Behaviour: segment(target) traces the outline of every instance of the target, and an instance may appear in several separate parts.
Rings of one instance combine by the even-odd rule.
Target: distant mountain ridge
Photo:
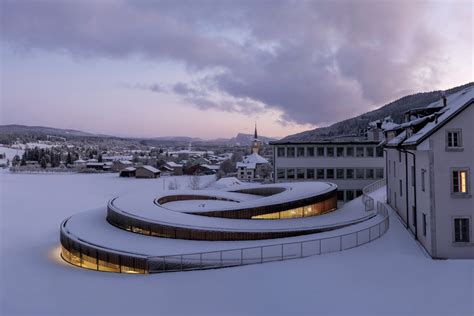
[[[417,93],[400,98],[377,109],[352,118],[335,123],[327,127],[318,128],[311,130],[302,132],[284,137],[281,141],[310,141],[326,139],[344,135],[351,135],[356,134],[361,130],[366,129],[369,122],[382,119],[390,115],[397,124],[403,121],[403,113],[411,109],[428,106],[427,105],[440,99],[442,91],[438,90],[437,91]],[[449,89],[444,91],[447,94],[454,93],[467,87],[474,85],[474,81],[466,84]]]
[[[97,134],[70,129],[64,129],[40,126],[30,126],[15,124],[9,124],[7,125],[0,125],[0,134],[5,135],[27,135],[58,136],[66,138],[110,138],[128,140],[138,141],[142,140],[146,143],[166,143],[170,144],[175,143],[179,143],[180,145],[190,143],[200,143],[224,145],[237,146],[250,146],[254,136],[251,134],[238,133],[235,137],[229,138],[220,138],[212,140],[207,140],[195,137],[177,136],[167,136],[148,138],[119,137],[109,135]],[[278,139],[272,138],[263,136],[258,138],[263,142],[267,143]]]

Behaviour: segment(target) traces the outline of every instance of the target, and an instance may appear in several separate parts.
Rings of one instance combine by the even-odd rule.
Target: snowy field
[[[1,245],[0,266],[1,270],[0,285],[1,290],[0,315],[92,315],[183,315],[211,314],[218,315],[293,315],[297,314],[326,315],[474,315],[474,260],[431,260],[408,234],[395,215],[391,215],[390,230],[381,238],[363,246],[342,252],[294,260],[214,270],[145,275],[133,275],[96,272],[71,266],[58,260],[59,224],[64,218],[75,213],[104,206],[111,197],[154,185],[159,190],[166,189],[172,178],[150,179],[125,179],[113,174],[68,174],[50,175],[12,174],[3,169],[0,173],[0,231]],[[182,189],[188,184],[187,177],[177,177]],[[210,182],[210,177],[202,179],[202,183]]]

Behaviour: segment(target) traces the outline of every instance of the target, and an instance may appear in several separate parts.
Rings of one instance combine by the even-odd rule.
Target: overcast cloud
[[[282,112],[282,121],[323,125],[360,113],[375,105],[382,105],[408,91],[425,90],[437,85],[450,70],[450,36],[457,30],[463,30],[463,38],[469,42],[472,37],[472,16],[463,12],[470,10],[470,1],[460,2],[446,11],[446,19],[453,15],[457,18],[449,34],[443,32],[443,17],[436,3],[401,1],[84,1],[2,1],[2,40],[21,50],[39,49],[56,51],[87,58],[126,58],[137,55],[149,60],[181,62],[193,78],[188,82],[176,82],[173,86],[165,88],[159,78],[154,82],[129,83],[129,87],[177,95],[190,104],[201,109],[212,108],[243,113],[257,113],[266,110],[276,109]]]

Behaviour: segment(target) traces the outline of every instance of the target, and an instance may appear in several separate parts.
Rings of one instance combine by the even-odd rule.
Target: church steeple
[[[252,147],[251,149],[252,153],[259,154],[260,150],[261,143],[258,139],[257,128],[257,124],[255,120],[255,123],[254,138],[252,142]]]

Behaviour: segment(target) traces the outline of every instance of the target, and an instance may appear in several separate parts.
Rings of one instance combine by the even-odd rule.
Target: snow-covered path
[[[149,275],[129,275],[97,272],[73,267],[58,260],[58,230],[60,222],[69,215],[89,209],[101,207],[114,196],[152,185],[163,188],[162,179],[124,179],[112,174],[93,174],[43,175],[11,174],[7,171],[0,171],[0,223],[1,241],[0,314],[55,315],[79,314],[120,315],[126,314],[139,315],[202,314],[229,315],[243,314],[280,315],[311,314],[330,315],[405,315],[412,314],[435,315],[474,315],[474,260],[433,260],[427,257],[401,224],[395,215],[391,214],[390,229],[384,236],[368,244],[346,251],[301,259],[224,269]],[[182,177],[178,180],[185,185],[189,179]]]

